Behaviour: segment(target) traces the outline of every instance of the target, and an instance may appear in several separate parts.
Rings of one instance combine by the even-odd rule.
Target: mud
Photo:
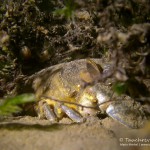
[[[128,146],[134,143],[126,141],[126,138],[133,139],[144,138],[143,134],[145,130],[141,129],[130,129],[120,124],[109,117],[101,120],[96,117],[89,117],[85,122],[81,124],[73,123],[68,119],[64,119],[58,123],[51,124],[48,120],[40,120],[35,117],[26,116],[22,117],[11,118],[3,120],[0,124],[0,144],[1,150],[42,150],[40,149],[46,150],[48,149],[51,150],[106,150],[112,149],[119,150],[123,149],[142,150],[148,150],[150,146]],[[120,145],[123,144],[129,144],[124,146]],[[138,142],[133,142],[136,143]]]

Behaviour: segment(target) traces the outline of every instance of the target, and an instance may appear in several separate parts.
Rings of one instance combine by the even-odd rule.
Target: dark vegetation
[[[15,95],[20,83],[24,78],[25,76],[29,76],[45,67],[63,62],[69,61],[82,58],[103,58],[110,62],[110,67],[103,75],[103,80],[111,76],[115,79],[114,85],[113,86],[116,92],[120,93],[125,92],[131,96],[142,99],[149,102],[149,81],[150,75],[150,0],[74,0],[36,0],[0,0],[0,82],[0,97],[11,95]]]

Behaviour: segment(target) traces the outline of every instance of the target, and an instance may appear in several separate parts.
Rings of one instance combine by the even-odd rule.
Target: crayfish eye
[[[77,87],[78,91],[79,90],[81,89],[81,85],[78,84]]]

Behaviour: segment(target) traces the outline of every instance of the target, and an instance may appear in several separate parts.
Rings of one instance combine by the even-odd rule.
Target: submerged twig
[[[40,98],[44,98],[49,99],[53,101],[55,101],[59,103],[65,103],[74,105],[84,108],[94,109],[99,110],[99,106],[109,102],[118,101],[116,100],[109,100],[100,104],[98,104],[98,105],[94,107],[95,106],[87,106],[73,102],[63,101],[65,100],[59,100],[53,97],[49,96],[43,96]]]
[[[60,100],[50,96],[43,96],[40,98],[44,98],[49,99],[53,101],[55,101],[59,103],[63,103],[75,105],[83,108],[86,108],[99,110],[99,106],[100,106],[107,103],[116,101],[120,101],[120,99],[114,100],[113,101],[111,97],[110,100],[103,102],[102,103],[97,105],[98,106],[87,106],[73,102],[63,101],[65,100]],[[150,97],[144,97],[142,98],[133,98],[138,101],[140,100],[142,101],[146,100],[150,101]],[[125,100],[127,100],[126,98]]]

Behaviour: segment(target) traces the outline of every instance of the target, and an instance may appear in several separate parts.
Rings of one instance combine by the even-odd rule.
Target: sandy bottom
[[[133,150],[146,150],[150,149],[150,142],[149,140],[149,145],[144,146],[140,146],[141,142],[133,142],[133,140],[140,138],[145,138],[145,135],[141,134],[143,129],[138,130],[128,128],[120,124],[112,119],[108,117],[102,120],[101,120],[96,117],[92,117],[88,118],[86,122],[81,124],[77,124],[73,123],[68,119],[64,119],[60,122],[55,124],[50,124],[48,120],[39,120],[39,118],[26,116],[26,117],[9,118],[0,122],[0,150],[111,150],[109,149],[116,150],[126,149]],[[129,142],[129,138],[132,142]],[[131,146],[132,143],[135,146]],[[148,138],[147,133],[146,138]],[[150,136],[149,139],[150,140]]]

